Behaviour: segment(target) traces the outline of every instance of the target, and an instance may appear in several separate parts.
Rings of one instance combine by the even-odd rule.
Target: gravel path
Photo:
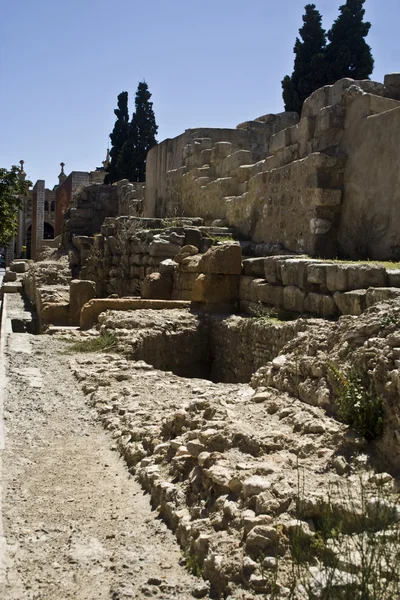
[[[8,381],[5,399],[6,449],[3,454],[3,499],[4,531],[7,541],[6,564],[6,588],[1,598],[5,600],[63,600],[68,599],[93,600],[155,597],[161,599],[185,600],[192,597],[193,588],[201,589],[203,583],[189,574],[182,564],[182,557],[173,535],[155,515],[143,490],[131,476],[115,448],[111,436],[96,422],[94,411],[86,406],[84,396],[68,365],[70,357],[60,352],[65,345],[54,337],[14,333],[9,335],[6,346]]]

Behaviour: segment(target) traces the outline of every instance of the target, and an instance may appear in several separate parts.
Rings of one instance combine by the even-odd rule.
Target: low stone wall
[[[299,257],[275,256],[263,258],[247,259],[243,261],[243,273],[240,285],[240,301],[242,310],[246,312],[261,312],[271,306],[296,313],[309,313],[326,318],[335,318],[341,315],[358,315],[377,302],[386,299],[400,297],[400,270],[388,270],[382,266],[371,263],[341,263],[329,262]]]
[[[140,296],[141,283],[148,275],[159,272],[161,263],[166,260],[171,260],[180,252],[183,246],[188,245],[194,247],[196,252],[205,252],[218,237],[232,233],[231,229],[214,227],[203,228],[201,219],[151,219],[127,217],[107,218],[101,228],[101,233],[91,238],[75,236],[72,241],[78,252],[77,262],[84,265],[80,272],[80,278],[93,280],[96,284],[97,296],[102,297],[112,294],[123,296]],[[160,296],[147,296],[147,297],[171,299],[171,294],[164,294]],[[188,299],[183,295],[175,295],[173,299]]]

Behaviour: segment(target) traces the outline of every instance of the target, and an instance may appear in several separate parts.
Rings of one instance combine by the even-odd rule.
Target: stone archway
[[[45,221],[44,223],[44,227],[43,238],[44,240],[53,239],[54,239],[54,227],[49,223]]]

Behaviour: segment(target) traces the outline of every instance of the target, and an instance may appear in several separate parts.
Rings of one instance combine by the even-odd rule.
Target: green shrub
[[[336,400],[339,416],[360,434],[370,441],[377,438],[382,434],[383,426],[383,405],[381,397],[377,395],[373,384],[370,380],[368,387],[364,385],[362,376],[354,369],[349,369],[345,374],[339,370],[336,366],[329,364],[328,371],[333,379],[336,387]]]

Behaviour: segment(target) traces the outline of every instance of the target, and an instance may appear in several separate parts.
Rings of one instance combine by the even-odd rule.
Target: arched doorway
[[[53,226],[49,223],[48,222],[44,222],[43,239],[46,240],[50,239],[54,239],[54,230]]]

